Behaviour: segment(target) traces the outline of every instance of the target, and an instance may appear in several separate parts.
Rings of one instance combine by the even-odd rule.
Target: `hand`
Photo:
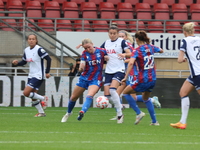
[[[107,56],[104,56],[104,60],[107,61],[109,60],[109,56],[105,55]]]
[[[12,64],[15,65],[19,64],[18,63],[18,60],[13,60]]]
[[[48,73],[46,73],[46,78],[50,78],[52,76]]]
[[[76,49],[78,49],[83,45],[81,44],[80,44],[76,46]]]
[[[118,54],[118,59],[123,60],[125,58],[125,54]]]
[[[127,78],[125,78],[120,81],[125,82],[126,82]]]

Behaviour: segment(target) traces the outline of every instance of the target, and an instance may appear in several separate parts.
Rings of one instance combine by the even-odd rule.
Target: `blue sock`
[[[137,104],[136,103],[136,102],[133,97],[129,94],[123,94],[123,95],[128,102],[131,107],[136,113],[137,115],[141,113],[141,112]]]
[[[82,112],[83,110],[85,114],[87,111],[90,107],[92,103],[93,99],[93,97],[92,96],[88,96],[87,95],[86,100],[83,105],[82,108]]]
[[[151,117],[152,121],[152,123],[156,123],[156,118],[155,114],[154,107],[150,99],[150,98],[146,101],[143,102],[145,103]]]
[[[142,95],[137,95],[137,101],[140,102],[144,102],[144,99],[143,101]]]
[[[71,98],[68,103],[68,108],[67,112],[70,113],[71,113],[76,103],[76,101],[71,101]]]

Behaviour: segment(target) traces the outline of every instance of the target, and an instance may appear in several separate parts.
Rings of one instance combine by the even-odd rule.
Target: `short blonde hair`
[[[89,43],[93,44],[91,40],[92,39],[86,38],[82,40],[82,46]]]
[[[133,38],[128,32],[124,30],[120,30],[119,33],[124,33],[127,38],[127,40],[129,40],[132,45],[134,42]]]
[[[195,30],[194,27],[195,27],[195,23],[193,22],[188,22],[190,23],[185,23],[182,28],[184,29],[182,30],[190,34],[193,34]]]

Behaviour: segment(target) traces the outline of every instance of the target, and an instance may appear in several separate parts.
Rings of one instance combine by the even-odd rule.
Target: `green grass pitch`
[[[157,116],[160,126],[150,126],[150,116],[145,108],[140,109],[146,113],[146,115],[138,125],[134,125],[135,117],[133,110],[128,108],[124,110],[124,124],[117,124],[116,121],[110,121],[109,119],[115,116],[115,110],[112,108],[103,109],[103,110],[96,108],[90,108],[81,121],[76,120],[80,108],[76,108],[73,110],[73,114],[66,123],[61,123],[61,117],[65,114],[66,108],[47,108],[46,112],[47,116],[45,117],[33,117],[37,112],[34,107],[0,107],[0,150],[134,150],[132,149],[141,150],[195,150],[200,149],[200,121],[199,116],[200,112],[199,109],[190,109],[188,119],[188,126],[185,130],[175,129],[168,125],[172,122],[174,123],[180,120],[180,109],[169,109],[163,108],[160,110],[156,109]]]

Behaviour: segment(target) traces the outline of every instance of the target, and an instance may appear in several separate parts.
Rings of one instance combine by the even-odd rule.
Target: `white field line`
[[[91,135],[89,134],[108,135],[131,135],[129,134],[133,135],[152,136],[156,136],[160,135],[161,136],[165,136],[165,134],[156,133],[156,134],[139,133],[128,133],[130,132],[126,133],[112,132],[94,132],[96,133],[92,132],[46,132],[36,131],[38,132],[34,131],[0,131],[0,135],[2,133],[10,134],[8,133],[13,134],[13,133],[16,134],[76,134],[80,135],[85,134]],[[177,136],[183,137],[181,136],[190,137],[200,137],[200,135],[193,135],[195,134],[191,135],[176,134],[172,134],[169,136],[174,136],[179,137]]]
[[[97,144],[165,144],[169,145],[167,144],[174,145],[195,145],[193,144],[198,145],[200,145],[200,142],[153,142],[137,141],[128,141],[124,142],[120,141],[115,141],[111,142],[105,141],[0,141],[0,144],[11,144],[9,143],[16,144],[28,144],[35,143],[42,144],[49,143],[47,144],[56,143],[62,143],[60,144],[70,143],[72,144],[77,143],[79,144],[80,143]]]

